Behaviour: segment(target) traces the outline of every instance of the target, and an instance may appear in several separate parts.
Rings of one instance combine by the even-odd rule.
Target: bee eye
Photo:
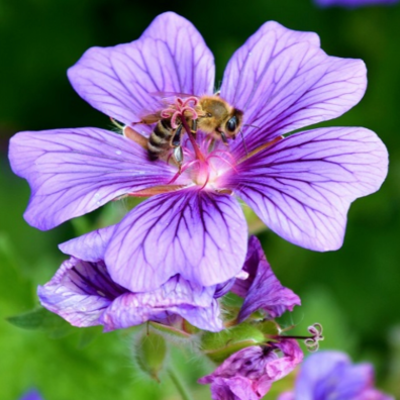
[[[226,125],[226,129],[231,132],[234,132],[237,128],[238,121],[236,116],[233,116],[233,117],[229,119]]]
[[[212,113],[209,112],[205,115],[207,115],[207,117],[212,117]]]

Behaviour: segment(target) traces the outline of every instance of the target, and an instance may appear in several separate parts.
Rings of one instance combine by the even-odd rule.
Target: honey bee
[[[155,160],[165,157],[173,148],[173,156],[178,165],[181,165],[183,161],[183,154],[181,146],[181,139],[186,130],[184,126],[191,128],[191,133],[195,136],[198,129],[216,140],[222,140],[224,144],[228,144],[228,139],[234,139],[242,127],[243,112],[235,108],[228,103],[217,94],[209,96],[204,96],[197,98],[198,102],[194,107],[198,117],[194,119],[190,116],[186,117],[184,122],[181,121],[177,128],[172,128],[170,118],[161,118],[159,113],[149,115],[143,118],[140,123],[151,123],[158,122],[148,140],[147,147],[150,159]]]

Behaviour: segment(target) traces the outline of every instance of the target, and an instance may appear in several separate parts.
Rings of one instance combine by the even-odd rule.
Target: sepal
[[[251,346],[264,343],[266,341],[263,333],[253,325],[246,323],[244,323],[218,333],[206,332],[201,338],[201,349],[206,356],[216,363],[221,363],[230,356],[241,349]]]
[[[137,364],[141,371],[147,375],[152,379],[159,381],[159,374],[164,367],[167,354],[167,345],[163,336],[162,336],[150,330],[141,334],[134,344],[134,352]]]

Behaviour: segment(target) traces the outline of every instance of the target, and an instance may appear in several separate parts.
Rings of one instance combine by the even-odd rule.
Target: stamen
[[[183,164],[179,170],[174,176],[168,183],[168,185],[169,185],[175,181],[175,180],[179,178],[179,177],[185,170],[199,162],[198,160],[195,160],[191,161],[189,163]]]
[[[236,166],[236,162],[233,156],[228,152],[220,150],[214,150],[207,158],[207,159],[216,158],[226,163],[236,172],[237,172]],[[221,156],[216,155],[216,153],[221,153],[222,155],[226,155],[231,158],[231,162],[230,162],[225,158]]]
[[[254,150],[249,153],[238,161],[238,163],[240,163],[244,161],[263,150],[278,142],[283,139],[283,136],[278,136],[278,137],[269,142],[266,143],[258,147]]]
[[[191,130],[187,123],[187,122],[183,117],[182,121],[181,121],[183,126],[188,134],[190,140],[197,158],[201,161],[206,162],[206,160],[204,156],[200,150],[196,141],[191,132]]]
[[[164,185],[156,186],[146,189],[134,192],[129,193],[130,196],[137,197],[150,197],[156,195],[165,193],[179,190],[184,188],[186,186],[184,185],[171,185],[167,184],[169,185]]]

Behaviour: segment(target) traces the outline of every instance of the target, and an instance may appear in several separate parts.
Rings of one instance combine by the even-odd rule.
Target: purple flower
[[[112,280],[133,292],[155,290],[176,275],[201,287],[225,282],[238,274],[245,260],[247,243],[247,226],[237,197],[248,203],[268,227],[292,243],[318,251],[337,250],[343,243],[347,212],[352,201],[378,190],[387,173],[387,150],[377,136],[365,128],[354,127],[320,128],[283,136],[301,128],[340,116],[361,100],[366,87],[366,70],[362,60],[332,58],[321,50],[318,36],[313,33],[292,31],[275,22],[267,22],[234,54],[225,71],[219,97],[243,112],[243,139],[229,140],[229,147],[198,132],[196,141],[186,133],[182,142],[184,161],[180,172],[175,164],[163,159],[151,161],[143,145],[155,125],[135,124],[136,133],[131,129],[132,123],[141,121],[143,115],[163,108],[171,114],[176,104],[183,104],[178,95],[165,107],[156,92],[185,93],[198,97],[214,92],[214,63],[212,55],[200,35],[190,22],[172,12],[157,17],[138,40],[111,48],[90,48],[67,73],[76,92],[94,107],[124,124],[125,137],[97,128],[63,129],[35,132],[21,132],[11,139],[9,158],[14,172],[28,180],[33,192],[24,218],[38,229],[50,229],[66,220],[89,212],[109,201],[124,195],[153,196],[130,212],[117,226],[103,257]]]
[[[212,400],[256,400],[262,398],[269,390],[273,382],[277,381],[285,376],[294,369],[296,365],[302,361],[303,354],[297,342],[291,338],[274,343],[268,343],[264,346],[253,346],[245,348],[235,353],[227,359],[211,374],[200,379],[198,383],[205,384],[211,384]],[[281,356],[277,353],[280,352]]]
[[[30,390],[24,394],[19,400],[43,400],[41,396],[38,391],[34,390]]]
[[[174,326],[179,325],[183,318],[190,322],[194,326],[211,331],[218,331],[223,329],[219,306],[216,298],[226,293],[220,286],[202,287],[186,280],[178,275],[172,277],[159,288],[152,291],[141,293],[133,293],[113,281],[108,273],[104,258],[104,252],[108,242],[113,234],[114,226],[99,230],[69,241],[59,246],[63,252],[73,257],[63,263],[50,282],[38,288],[38,294],[42,305],[51,311],[59,315],[75,326],[82,327],[97,325],[103,325],[106,331],[138,325],[150,320]]]
[[[250,275],[246,280],[236,279],[235,283],[231,291],[245,299],[238,317],[238,322],[242,322],[257,310],[262,309],[266,312],[269,319],[273,319],[279,317],[287,310],[292,311],[295,305],[301,305],[300,298],[289,289],[282,286],[274,274],[266,258],[260,243],[256,237],[252,236],[249,240],[248,251],[243,270]]]
[[[337,6],[341,6],[350,8],[354,8],[362,6],[377,5],[384,5],[388,4],[388,5],[397,3],[400,0],[314,0],[316,4],[322,6],[322,7]]]
[[[372,364],[364,363],[354,365],[346,354],[335,351],[322,351],[309,356],[303,364],[296,380],[294,391],[283,393],[278,400],[326,400],[330,399],[341,400],[394,400],[394,398],[374,389],[374,374]]]

